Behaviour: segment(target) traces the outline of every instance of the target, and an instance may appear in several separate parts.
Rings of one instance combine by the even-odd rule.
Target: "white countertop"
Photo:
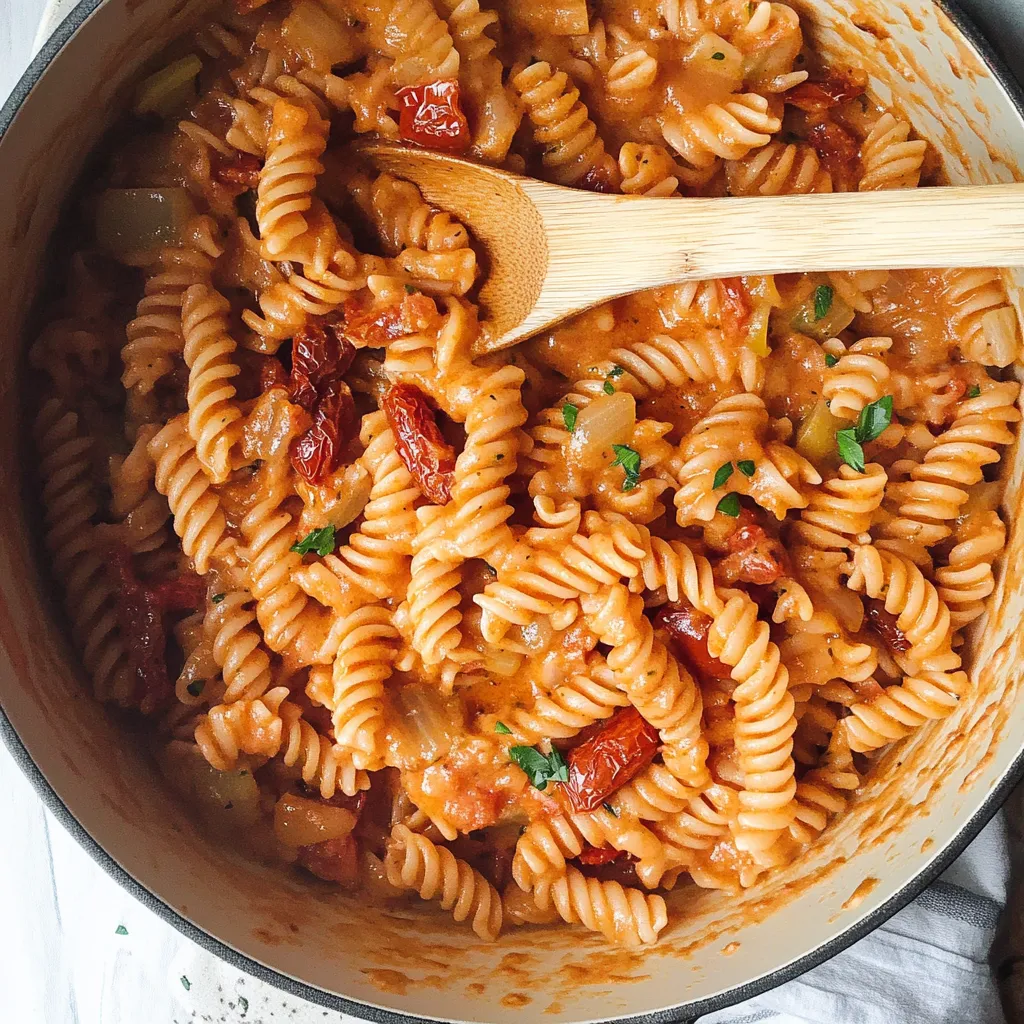
[[[139,904],[102,871],[51,816],[4,748],[0,747],[0,935],[0,1019],[11,1024],[184,1024],[191,1021],[311,1024],[314,1020],[340,1024],[347,1017],[304,1003],[220,963]],[[894,935],[917,915],[929,914],[954,890],[974,899],[973,911],[991,921],[1006,893],[1006,838],[1001,819],[985,830],[940,883],[893,921]],[[0,0],[0,99],[9,92],[31,57],[33,40],[44,14],[44,0]],[[1010,55],[1018,55],[1019,70],[1024,70],[1024,0],[963,0]],[[966,1022],[999,1021],[1000,1012],[984,968],[985,949],[977,949],[980,967],[960,1006],[948,1006],[941,1019]],[[726,1015],[735,1020],[802,1021],[806,1005],[798,990],[786,985],[777,998]],[[856,973],[858,946],[834,960]],[[69,0],[55,0],[67,10]]]

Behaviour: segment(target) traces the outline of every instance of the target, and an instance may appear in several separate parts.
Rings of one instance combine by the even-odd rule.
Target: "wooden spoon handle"
[[[1024,184],[1015,183],[980,187],[950,187],[880,192],[742,198],[666,199],[593,197],[593,210],[574,210],[577,234],[572,246],[576,258],[592,256],[587,291],[604,295],[685,280],[756,274],[834,270],[924,268],[1024,265]],[[603,240],[604,250],[586,243],[585,232]]]

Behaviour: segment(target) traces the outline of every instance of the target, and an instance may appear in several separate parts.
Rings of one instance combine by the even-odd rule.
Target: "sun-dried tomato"
[[[863,94],[866,88],[866,75],[859,75],[833,72],[816,81],[806,81],[788,91],[784,97],[786,103],[811,114],[820,114],[840,104],[853,99]]]
[[[389,341],[429,329],[438,319],[437,306],[433,299],[419,292],[404,296],[402,301],[381,308],[365,311],[355,298],[347,300],[344,306],[344,323],[337,328],[356,348],[367,347],[382,347]]]
[[[807,130],[807,138],[831,174],[835,183],[843,183],[852,180],[857,172],[859,157],[859,146],[856,139],[841,126],[831,121],[824,120],[810,126]]]
[[[355,838],[350,835],[314,844],[299,847],[297,857],[298,864],[319,878],[349,887],[355,885],[358,880],[358,850]]]
[[[213,168],[213,175],[216,180],[227,186],[237,194],[256,189],[259,183],[260,172],[262,165],[260,160],[256,156],[241,152],[236,152],[232,158],[218,159]]]
[[[353,345],[335,329],[335,325],[307,324],[295,334],[292,344],[292,365],[289,386],[289,395],[292,401],[312,411],[321,392],[328,382],[340,379],[351,365],[356,351]]]
[[[886,610],[884,602],[876,599],[866,599],[866,616],[869,627],[880,636],[893,653],[905,653],[911,649],[911,644],[906,635],[898,626],[898,618]]]
[[[724,337],[731,343],[740,343],[747,337],[752,311],[752,303],[748,292],[741,278],[734,277],[718,279],[716,283],[718,294],[721,324]]]
[[[232,379],[238,401],[250,401],[276,386],[287,386],[288,376],[281,362],[277,357],[255,352],[244,348],[239,348],[232,357],[239,368],[239,374]]]
[[[135,702],[142,714],[151,714],[160,709],[173,694],[166,663],[166,635],[163,622],[163,610],[151,590],[144,585],[135,574],[130,552],[124,545],[115,545],[110,549],[108,563],[115,586],[115,599],[118,622],[136,678]]]
[[[574,748],[568,755],[568,782],[563,786],[569,802],[577,812],[596,810],[613,793],[632,779],[652,761],[660,744],[659,731],[643,718],[633,706],[618,711],[602,725],[601,729],[586,742]]]
[[[291,443],[290,456],[293,467],[310,483],[319,483],[340,465],[341,451],[349,429],[355,421],[355,407],[351,392],[346,384],[340,381],[330,381],[324,387],[315,407],[312,425]]]
[[[469,147],[471,140],[468,121],[461,108],[459,84],[457,80],[440,80],[417,86],[408,86],[399,90],[396,94],[400,109],[399,130],[402,138],[426,148],[449,151],[464,151]]]
[[[597,847],[587,844],[576,858],[581,864],[593,866],[603,865],[619,859],[625,856],[625,851],[617,850],[609,846]]]
[[[704,680],[722,680],[730,678],[731,668],[709,653],[707,642],[712,622],[710,617],[690,607],[666,607],[658,611],[654,624],[667,630],[672,640],[672,645],[678,656]]]
[[[777,539],[769,537],[761,526],[753,524],[744,524],[729,537],[727,542],[730,553],[716,565],[717,575],[725,582],[741,582],[760,585],[770,585],[788,573],[788,558],[781,544]]]
[[[394,386],[385,394],[381,404],[395,436],[397,451],[406,467],[416,480],[423,494],[436,504],[445,504],[450,500],[455,466],[455,450],[445,441],[437,424],[434,412],[423,392],[412,384],[401,383]]]
[[[884,688],[874,679],[869,677],[868,679],[857,681],[851,681],[847,683],[860,701],[868,701],[884,695]]]

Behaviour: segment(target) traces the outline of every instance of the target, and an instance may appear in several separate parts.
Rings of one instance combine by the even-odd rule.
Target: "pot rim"
[[[437,1024],[438,1018],[425,1018],[349,999],[287,976],[232,948],[181,915],[126,870],[87,831],[42,774],[0,704],[0,738],[43,802],[97,865],[151,911],[195,943],[237,969],[315,1005],[379,1024]],[[1024,776],[1024,752],[1023,748],[980,807],[930,863],[910,878],[887,901],[825,943],[792,962],[756,978],[709,997],[657,1011],[608,1019],[602,1024],[688,1024],[693,1018],[726,1008],[771,990],[822,964],[870,933],[911,902],[949,867],[994,816]],[[31,61],[0,110],[0,141],[38,81],[74,34],[106,0],[79,0]],[[1024,118],[1024,88],[975,24],[959,6],[959,0],[932,0],[969,42],[1020,115]]]

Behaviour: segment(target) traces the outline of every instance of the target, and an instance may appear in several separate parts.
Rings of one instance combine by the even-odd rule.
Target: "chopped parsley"
[[[507,725],[500,721],[496,721],[494,728],[494,732],[503,735],[510,735],[511,731]]]
[[[407,283],[404,286],[405,293],[410,295],[415,294],[419,291],[412,285]]]
[[[711,59],[717,61],[722,61],[725,59],[725,55],[722,51],[717,51],[711,55]]]
[[[617,378],[622,376],[625,372],[623,366],[615,364],[606,376],[609,378]]]
[[[720,500],[716,507],[717,511],[736,519],[740,513],[740,505],[739,496],[736,492],[731,492]]]
[[[542,792],[550,781],[564,782],[568,782],[568,766],[558,749],[553,749],[548,756],[530,746],[511,746],[508,751],[510,757],[527,775],[532,785]]]
[[[613,444],[613,449],[616,457],[611,466],[622,466],[624,470],[624,480],[622,486],[622,491],[629,491],[635,488],[640,481],[641,458],[638,452],[627,445]]]
[[[981,393],[981,389],[979,385],[976,384],[969,389],[966,396],[970,399],[980,397]]]
[[[199,697],[202,693],[205,687],[206,681],[202,679],[198,679],[188,684],[186,688],[189,694],[194,697]]]
[[[331,553],[335,546],[335,528],[332,524],[324,527],[314,530],[301,540],[290,548],[291,551],[304,555],[314,552],[323,557]]]
[[[247,1012],[249,1007],[249,1003],[246,997],[242,996],[238,996],[238,1003],[239,1009],[242,1015],[245,1015]]]
[[[742,474],[748,478],[752,478],[756,468],[753,460],[741,460],[736,463],[737,467]]]
[[[834,289],[829,285],[820,285],[815,289],[814,296],[814,311],[815,321],[821,321],[829,312],[832,305],[834,294]]]
[[[187,976],[183,975],[180,978],[180,982],[186,991],[190,991],[191,987],[191,984]]]
[[[733,473],[733,466],[731,462],[727,462],[719,467],[715,474],[713,481],[713,489],[717,489],[723,486],[729,480]]]
[[[218,604],[222,602],[226,597],[226,593],[219,593],[212,596],[211,600],[213,604]]]
[[[830,368],[835,366],[839,361],[838,357],[830,353],[826,353],[824,358],[826,366]]]
[[[622,376],[625,372],[623,367],[619,365],[614,365],[606,375],[603,389],[606,394],[610,395],[615,393],[615,388],[612,381]]]
[[[855,427],[842,429],[835,433],[840,456],[845,463],[859,472],[865,472],[865,457],[862,445],[876,439],[892,423],[893,398],[889,394],[866,406],[861,412]]]
[[[613,384],[610,379],[606,379],[603,385],[603,390],[607,395],[611,395],[615,393],[615,389]]]
[[[125,936],[123,935],[128,935],[128,931],[123,924],[118,926],[115,930],[115,934]]]
[[[571,433],[575,430],[579,410],[575,404],[567,402],[562,406],[562,414],[564,423],[567,430]]]

